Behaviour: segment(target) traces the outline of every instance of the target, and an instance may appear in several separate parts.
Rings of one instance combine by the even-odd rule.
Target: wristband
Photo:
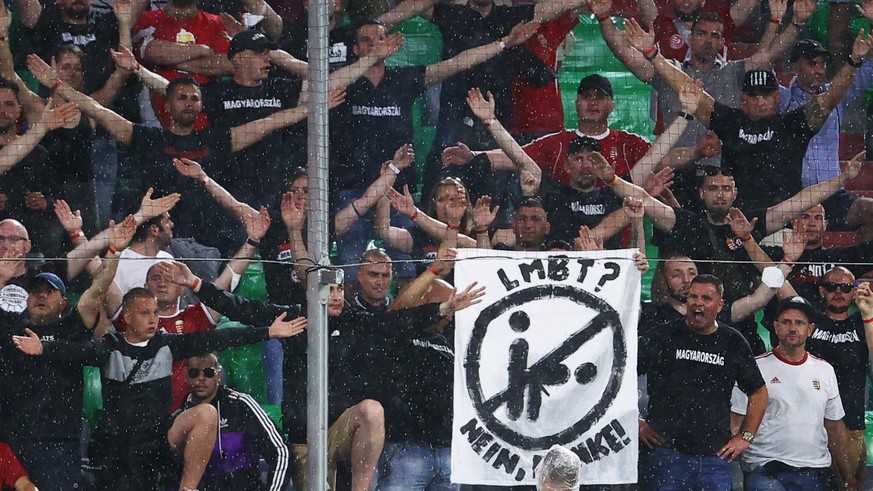
[[[677,111],[677,116],[682,118],[688,121],[692,121],[696,118],[695,117],[694,115],[683,111],[679,111],[678,113]]]
[[[805,24],[797,22],[798,21],[792,21],[792,23],[791,24],[799,30],[803,30],[805,26]]]
[[[247,244],[251,246],[256,248],[260,248],[261,247],[261,243],[251,238],[247,238],[246,243]]]
[[[3,42],[7,41],[7,36],[3,35],[0,35],[0,41],[4,41]]]
[[[607,14],[601,17],[595,15],[595,19],[599,22],[597,23],[602,23],[611,17],[609,16],[611,15]]]
[[[484,234],[488,233],[488,227],[478,227],[474,229],[476,235]]]
[[[400,169],[395,166],[392,161],[387,161],[387,166],[391,172],[393,172],[395,176],[400,174]]]
[[[778,25],[781,23],[780,19],[772,18],[771,17],[770,22],[771,24]]]
[[[107,253],[109,255],[116,256],[120,255],[118,254],[120,253],[110,246],[109,248],[108,246]]]
[[[745,237],[741,237],[740,240],[744,243],[748,242],[748,241],[752,240],[752,236],[750,233],[749,235]]]
[[[355,214],[358,218],[363,218],[362,214],[359,212],[355,205],[355,204],[354,200],[351,205],[353,210]]]
[[[501,50],[501,51],[505,50],[507,46],[505,42],[501,39],[499,41],[498,39],[498,44]]]
[[[611,182],[605,183],[610,187],[617,183],[618,179],[619,180],[618,176],[614,174],[612,180],[609,181]]]
[[[205,177],[200,181],[201,183],[204,187],[209,183],[210,179],[208,176],[206,177]]]
[[[855,62],[850,53],[846,58],[846,62],[851,66],[855,68],[860,68],[862,64],[862,60]]]
[[[873,318],[868,318],[870,319],[865,319],[863,320],[863,324],[868,324],[873,323]]]
[[[441,273],[432,266],[428,268],[429,271],[436,276],[441,276]]]
[[[414,222],[419,214],[419,209],[418,211],[417,207],[412,215],[410,215],[410,219]]]
[[[783,263],[787,265],[792,268],[795,266],[795,263],[786,259],[787,258],[784,258],[780,261]]]
[[[63,84],[63,83],[60,79],[56,79],[55,83],[54,84],[51,88],[51,92],[54,92],[58,90]]]
[[[490,118],[483,120],[482,123],[486,128],[490,128],[496,121],[496,119],[494,118]]]
[[[449,230],[459,231],[460,229],[460,227],[455,225],[449,224],[446,225]]]
[[[79,230],[70,234],[69,235],[70,239],[75,240],[85,236],[81,230]]]
[[[198,290],[202,283],[202,281],[199,277],[195,277],[195,279],[191,287],[190,288],[191,290],[196,291]]]
[[[659,49],[655,46],[654,46],[644,52],[643,53],[644,58],[649,62],[653,61],[655,57],[659,54]]]

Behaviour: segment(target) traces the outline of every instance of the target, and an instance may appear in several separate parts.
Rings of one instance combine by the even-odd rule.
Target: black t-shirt
[[[220,182],[224,181],[223,172],[227,159],[231,152],[230,128],[214,126],[202,131],[196,131],[188,135],[176,135],[166,129],[150,127],[136,124],[133,131],[132,150],[138,153],[142,164],[144,189],[150,186],[155,188],[155,197],[175,192],[182,193],[183,199],[173,208],[171,217],[175,225],[174,235],[180,237],[192,237],[202,244],[218,246],[223,245],[220,224],[234,223],[227,221],[228,214],[215,202],[201,186],[176,171],[172,163],[172,158],[189,158],[200,163],[208,175]],[[140,197],[145,193],[146,189],[136,190]]]
[[[261,241],[262,246],[260,252],[262,257],[265,261],[263,265],[266,285],[270,302],[275,304],[288,305],[306,303],[306,290],[300,281],[292,264],[294,260],[291,249],[287,230],[281,220],[274,220]],[[306,232],[304,228],[304,240],[306,240]],[[277,261],[284,264],[276,264]]]
[[[386,67],[384,76],[377,86],[363,76],[347,87],[346,102],[333,110],[331,117],[331,148],[333,156],[331,175],[336,190],[365,188],[379,176],[382,163],[393,158],[394,153],[400,146],[413,141],[413,129],[412,110],[415,99],[425,91],[425,66],[410,66],[406,67]],[[414,184],[414,170],[410,167],[402,171],[395,182],[395,188],[402,189],[403,184]]]
[[[343,25],[329,31],[329,67],[331,71],[354,62],[357,58],[352,51],[352,47],[355,43],[355,33],[352,25]],[[308,31],[307,27],[299,25],[289,19],[284,19],[283,26],[283,31],[279,42],[280,48],[300,60],[308,60]]]
[[[864,328],[860,313],[856,313],[843,321],[835,321],[820,315],[813,335],[807,340],[806,348],[810,353],[823,359],[832,365],[836,374],[840,394],[845,412],[844,422],[849,430],[865,430],[865,394],[867,371],[869,360]]]
[[[84,342],[91,337],[92,331],[87,329],[76,310],[52,324],[43,326],[33,326],[25,314],[0,313],[3,320],[2,333],[0,337],[0,373],[4,382],[0,394],[2,398],[2,427],[4,434],[26,439],[80,439],[83,401],[83,378],[81,362],[65,362],[26,355],[12,346],[11,335],[25,335],[24,329],[28,328],[35,332],[42,341]]]
[[[303,121],[282,131],[274,131],[247,148],[235,153],[222,172],[224,185],[238,198],[248,202],[257,196],[261,199],[253,204],[265,204],[264,199],[275,200],[285,188],[289,169],[306,165],[306,122]],[[279,78],[269,78],[256,87],[243,86],[231,80],[223,80],[210,83],[203,87],[204,110],[212,123],[235,128],[246,123],[267,117],[279,111],[297,107],[302,86],[301,79]]]
[[[680,208],[674,208],[676,219],[673,229],[668,233],[656,229],[657,245],[663,249],[675,253],[689,256],[693,260],[718,260],[725,261],[714,263],[702,262],[698,263],[701,273],[710,273],[716,275],[724,282],[726,300],[735,300],[753,292],[760,280],[760,274],[752,264],[748,263],[750,259],[740,238],[735,235],[728,224],[718,225],[711,224],[705,214],[696,214]],[[759,219],[752,234],[757,242],[766,236],[766,209],[745,212],[748,220]],[[763,247],[773,260],[781,259],[781,249]]]
[[[0,214],[1,218],[11,217],[21,220],[22,215],[27,212],[25,205],[25,191],[37,191],[42,192],[48,197],[57,197],[57,188],[59,184],[54,178],[51,161],[47,149],[41,145],[37,145],[31,152],[5,173],[0,176],[0,193],[5,194],[9,200],[6,207]]]
[[[580,226],[584,225],[592,229],[598,225],[606,216],[622,207],[622,200],[608,187],[597,188],[591,192],[584,192],[568,186],[559,185],[552,191],[543,196],[544,207],[547,212],[551,226],[550,238],[567,241],[572,244],[574,239],[578,237]],[[621,245],[621,234],[617,234],[604,243],[604,249],[618,249]]]
[[[752,121],[739,109],[731,108],[716,102],[711,117],[710,128],[723,141],[722,154],[722,165],[732,170],[739,193],[735,206],[751,208],[764,208],[786,200],[802,189],[801,174],[803,159],[810,141],[817,132],[808,125],[803,107],[764,120]]]
[[[683,314],[677,311],[667,302],[658,303],[648,302],[642,302],[638,326],[638,334],[642,336],[661,325],[670,322],[686,318]]]
[[[648,421],[665,439],[665,445],[687,454],[698,455],[714,455],[731,437],[729,420],[731,394],[735,384],[748,395],[765,385],[748,344],[741,334],[723,323],[711,335],[700,335],[688,328],[684,320],[680,319],[651,331],[640,339],[639,374],[648,374]]]
[[[55,181],[64,182],[74,181],[79,182],[87,182],[93,179],[91,144],[94,134],[88,118],[83,115],[75,128],[61,128],[51,131],[42,139],[41,143],[46,149],[51,159]]]

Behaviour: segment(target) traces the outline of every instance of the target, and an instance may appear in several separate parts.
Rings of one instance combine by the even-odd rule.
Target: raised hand
[[[602,243],[595,240],[587,226],[580,226],[578,237],[574,239],[574,249],[580,251],[594,251],[603,250]]]
[[[855,294],[855,302],[859,310],[862,314],[862,318],[867,319],[873,317],[873,292],[871,292],[870,282],[862,282],[857,288]]]
[[[269,328],[269,335],[271,339],[291,337],[301,333],[307,328],[307,319],[304,317],[300,317],[286,321],[285,318],[288,313],[284,312],[278,317],[277,317]]]
[[[495,206],[493,210],[490,208],[491,202],[491,197],[488,195],[483,195],[478,198],[473,210],[473,220],[474,226],[478,228],[491,226],[498,213],[500,208],[499,206]]]
[[[150,199],[154,191],[150,186],[143,198],[141,204],[139,212],[145,221],[167,212],[172,209],[181,198],[180,193],[173,193],[163,197],[155,199]]]
[[[109,221],[108,238],[109,247],[117,251],[125,249],[135,234],[137,227],[136,221],[133,215],[129,215],[117,225],[114,221]]]
[[[485,294],[485,287],[475,288],[478,282],[474,282],[467,286],[464,290],[459,293],[455,289],[447,301],[440,304],[440,314],[444,316],[464,309],[470,306],[480,303],[482,298]]]
[[[451,146],[446,148],[442,151],[441,158],[443,166],[452,165],[464,165],[470,162],[474,157],[469,147],[462,142],[458,142],[455,146]]]
[[[330,110],[336,107],[345,102],[346,91],[345,87],[338,87],[329,91],[328,96],[328,106]]]
[[[124,25],[130,28],[134,9],[132,0],[116,0],[116,1],[113,7],[113,11],[120,25]]]
[[[53,99],[49,98],[42,109],[39,117],[39,121],[46,126],[47,130],[51,131],[75,122],[79,116],[79,112],[75,103],[69,103],[55,104]]]
[[[612,0],[590,0],[588,3],[592,12],[596,18],[603,18],[609,15],[611,10]]]
[[[520,175],[520,186],[522,191],[522,195],[528,197],[535,196],[541,183],[541,179],[528,170],[523,170]]]
[[[854,156],[846,165],[841,174],[844,183],[855,178],[859,174],[866,157],[866,151],[862,151]]]
[[[245,24],[226,12],[221,12],[219,15],[221,21],[227,32],[227,35],[232,38],[232,37],[241,32],[246,30],[247,26]]]
[[[864,29],[860,29],[853,43],[851,55],[854,60],[861,60],[867,56],[870,51],[871,44],[873,41],[870,36],[864,37],[865,33]]]
[[[731,207],[727,217],[727,221],[736,237],[743,239],[751,236],[751,234],[758,220],[757,216],[750,221],[745,216],[739,208]]]
[[[306,208],[306,201],[300,202],[294,192],[290,191],[283,194],[281,205],[281,216],[284,224],[289,230],[302,231],[306,218],[307,211]]]
[[[249,238],[257,242],[261,240],[265,235],[271,224],[271,218],[265,206],[261,206],[259,212],[255,214],[248,213],[243,215],[243,220],[246,231]]]
[[[642,28],[636,20],[630,17],[624,25],[625,29],[624,34],[631,46],[642,53],[651,50],[654,46],[654,32],[649,32]]]
[[[53,57],[51,65],[48,64],[38,56],[34,54],[29,54],[27,57],[27,65],[29,70],[41,85],[50,88],[54,85],[58,78],[55,59]]]
[[[629,196],[623,199],[622,208],[626,216],[632,220],[642,220],[644,213],[644,208],[642,199],[635,197]]]
[[[666,166],[656,172],[652,172],[644,185],[644,189],[650,196],[659,197],[673,185],[674,171],[671,167]]]
[[[481,91],[477,88],[473,88],[468,91],[467,99],[467,103],[474,114],[483,121],[495,118],[495,100],[490,90],[487,94],[487,98],[482,95]]]
[[[502,39],[507,47],[511,47],[523,44],[528,39],[539,29],[540,23],[533,21],[518,24],[513,27],[509,34]]]
[[[196,282],[197,278],[185,264],[177,261],[162,261],[153,266],[156,270],[165,280],[175,284],[187,287],[193,287]]]
[[[407,143],[396,150],[393,156],[392,163],[399,169],[404,169],[410,166],[415,160],[415,154],[413,144]]]
[[[703,85],[701,80],[697,79],[690,79],[683,83],[678,94],[682,111],[690,114],[694,114],[698,106],[698,103],[703,92]]]
[[[36,356],[43,354],[43,345],[39,337],[29,328],[25,328],[25,336],[13,336],[12,339],[15,346],[21,351],[29,355]]]
[[[3,5],[0,5],[0,35],[8,38],[9,31],[12,21],[12,16],[5,4],[6,3],[0,2]]]
[[[398,51],[404,42],[404,35],[400,32],[387,36],[384,42],[373,47],[371,53],[379,59],[383,60],[387,58]]]
[[[721,154],[723,141],[717,137],[713,131],[709,131],[703,135],[698,142],[696,149],[697,153],[703,158],[710,157],[714,157]]]
[[[793,221],[792,232],[789,237],[788,231],[783,231],[783,240],[782,247],[785,260],[793,263],[801,256],[805,249],[807,242],[807,236],[805,224],[802,220],[797,219]]]
[[[54,201],[54,211],[65,231],[69,234],[73,234],[81,231],[83,226],[83,220],[81,216],[81,212],[77,210],[73,212],[66,201],[59,199]]]
[[[202,181],[208,177],[202,167],[198,162],[185,158],[173,158],[173,164],[177,171],[184,176]]]
[[[440,248],[437,253],[437,260],[431,264],[431,268],[436,272],[439,277],[444,278],[451,270],[453,266],[455,258],[457,257],[457,250],[453,248]]]
[[[28,190],[25,194],[25,205],[28,209],[41,211],[47,209],[48,205],[48,200],[45,195],[41,192]]]
[[[856,8],[859,13],[869,21],[873,22],[873,0],[861,0],[859,4],[856,5]]]
[[[591,152],[591,159],[593,163],[593,174],[604,182],[607,183],[611,183],[615,175],[614,169],[610,163],[598,152]]]
[[[110,49],[110,54],[117,67],[130,71],[135,71],[139,66],[139,64],[132,52],[126,47],[120,44],[118,51]]]
[[[768,0],[770,10],[772,19],[782,20],[787,10],[787,0]]]
[[[795,0],[793,7],[794,13],[794,21],[801,23],[805,23],[812,15],[818,7],[818,0]]]
[[[391,187],[386,194],[393,208],[399,212],[411,217],[414,215],[417,210],[412,196],[408,188],[408,186],[404,185],[404,192],[402,195]]]
[[[639,251],[634,254],[633,259],[634,265],[640,272],[642,274],[646,273],[649,269],[650,266],[646,256],[643,252]]]

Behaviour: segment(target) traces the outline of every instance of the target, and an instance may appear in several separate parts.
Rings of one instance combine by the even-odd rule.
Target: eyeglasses
[[[0,236],[0,243],[8,242],[12,244],[17,244],[23,241],[25,241],[30,240],[25,237],[17,236]]]
[[[838,288],[844,293],[850,293],[857,285],[857,283],[844,283],[826,282],[821,285],[827,292],[831,293],[835,292]]]
[[[189,378],[194,379],[198,378],[202,370],[203,375],[207,378],[214,378],[217,372],[216,368],[207,367],[202,369],[194,368],[188,368],[187,374]]]

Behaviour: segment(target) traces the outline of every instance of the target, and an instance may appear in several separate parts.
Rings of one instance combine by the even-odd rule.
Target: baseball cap
[[[60,291],[62,295],[66,295],[66,286],[59,276],[53,273],[44,272],[36,275],[31,282],[29,290],[31,289],[41,282],[45,282],[54,289]]]
[[[578,87],[577,94],[580,94],[589,90],[595,89],[610,97],[614,97],[613,87],[610,81],[606,78],[598,74],[592,74],[581,79]]]
[[[228,58],[232,58],[238,53],[247,50],[251,50],[255,52],[262,52],[267,50],[276,49],[278,46],[263,34],[253,29],[247,29],[234,36],[231,40],[227,54]]]
[[[784,299],[778,305],[775,315],[777,318],[783,312],[787,310],[794,309],[799,310],[805,313],[810,323],[814,323],[818,314],[816,310],[807,300],[800,296],[796,296]]]
[[[742,87],[742,91],[747,94],[753,92],[764,91],[769,92],[778,90],[779,84],[775,74],[772,70],[758,69],[754,69],[746,72]]]
[[[789,59],[790,62],[794,63],[801,58],[810,59],[820,56],[827,56],[829,52],[822,44],[815,40],[811,39],[802,39],[796,43],[791,52]]]

